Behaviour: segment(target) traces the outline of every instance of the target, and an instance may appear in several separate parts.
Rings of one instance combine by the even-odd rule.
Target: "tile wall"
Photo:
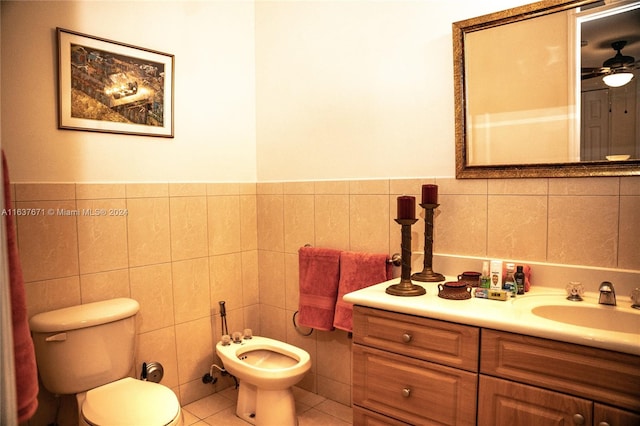
[[[289,342],[310,351],[313,362],[312,372],[301,382],[302,387],[343,403],[350,403],[351,373],[350,340],[346,332],[316,332],[304,337],[294,329],[292,319],[298,303],[297,249],[305,244],[346,250],[386,253],[399,252],[400,232],[395,222],[396,196],[404,194],[419,196],[422,183],[438,183],[440,207],[436,210],[434,251],[438,253],[640,270],[640,177],[585,178],[494,180],[418,179],[334,181],[235,184],[14,184],[15,206],[49,209],[126,209],[126,216],[66,216],[59,214],[18,218],[18,237],[25,276],[30,314],[70,305],[119,296],[130,296],[140,301],[138,365],[144,360],[160,361],[166,367],[164,383],[173,388],[185,404],[215,389],[200,385],[200,377],[208,369],[220,331],[217,301],[226,300],[230,329],[253,328],[257,333]],[[423,221],[413,228],[413,251],[423,250]],[[413,255],[414,271],[422,268],[422,255]]]
[[[218,301],[226,301],[228,327],[239,330],[249,327],[259,330],[258,264],[255,184],[14,184],[12,188],[15,207],[21,209],[42,209],[40,214],[17,217],[18,239],[25,282],[29,315],[63,307],[117,297],[132,297],[142,305],[137,317],[138,345],[134,375],[139,377],[142,361],[157,361],[163,365],[165,374],[162,382],[174,390],[184,405],[217,390],[214,386],[202,384],[201,377],[209,371],[221,331]],[[31,424],[49,424],[56,403],[47,392],[41,392],[41,407]],[[62,409],[70,416],[74,415],[74,400],[63,399]]]
[[[297,249],[305,244],[346,250],[385,253],[400,252],[400,227],[395,221],[397,195],[415,195],[419,203],[422,183],[436,183],[439,187],[439,207],[435,216],[434,252],[460,255],[640,270],[640,177],[620,178],[537,179],[491,180],[422,179],[264,183],[257,184],[257,213],[260,280],[261,327],[264,334],[292,342],[310,352],[314,361],[314,374],[305,378],[304,387],[343,403],[349,403],[351,378],[350,340],[344,331],[315,332],[305,338],[295,331],[291,319],[298,305]],[[413,251],[422,251],[424,243],[424,222],[420,221],[412,229]],[[413,270],[422,270],[423,256],[413,255]],[[439,271],[453,276],[461,271]],[[418,205],[419,217],[424,218],[424,213]]]

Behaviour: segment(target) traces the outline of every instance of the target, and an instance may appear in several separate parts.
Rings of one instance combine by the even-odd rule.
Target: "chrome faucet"
[[[616,306],[616,298],[614,284],[608,281],[604,281],[600,284],[599,291],[600,294],[598,303],[600,304]]]

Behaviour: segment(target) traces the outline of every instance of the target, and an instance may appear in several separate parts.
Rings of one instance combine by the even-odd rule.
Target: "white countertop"
[[[555,288],[532,286],[528,293],[505,301],[493,300],[473,297],[465,300],[449,300],[438,297],[438,283],[426,283],[414,281],[414,284],[420,285],[426,289],[427,294],[419,296],[395,296],[387,294],[385,290],[389,285],[399,283],[400,277],[369,287],[344,295],[344,300],[354,304],[391,311],[481,327],[511,332],[633,354],[640,355],[640,326],[636,329],[634,324],[640,324],[640,310],[632,309],[629,296],[618,295],[617,306],[598,305],[597,301],[598,293],[585,293],[583,302],[574,302],[566,300],[566,291]],[[638,317],[639,322],[634,321],[630,328],[636,332],[620,332],[600,328],[585,327],[543,318],[530,312],[534,307],[544,305],[565,305],[569,309],[579,305],[604,310],[619,310]],[[456,278],[447,277],[450,282]]]

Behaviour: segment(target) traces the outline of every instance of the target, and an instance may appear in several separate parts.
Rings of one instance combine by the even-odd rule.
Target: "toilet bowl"
[[[129,377],[77,394],[79,421],[79,426],[140,425],[177,426],[183,425],[181,408],[173,392],[168,388],[160,384],[135,379]]]
[[[128,376],[133,367],[135,355],[135,316],[139,309],[138,301],[127,298],[117,298],[40,313],[32,317],[29,322],[36,355],[39,375],[45,388],[55,395],[75,395],[78,403],[78,421],[79,425],[102,426],[177,426],[182,424],[182,412],[176,395],[167,387],[158,383],[138,380]]]
[[[281,341],[259,336],[253,336],[252,338],[242,339],[237,343],[232,342],[226,345],[219,341],[216,346],[216,352],[227,371],[239,380],[239,392],[235,415],[248,422],[257,426],[268,425],[290,426],[297,425],[297,417],[295,411],[295,404],[292,387],[302,379],[311,366],[310,355],[302,349]]]

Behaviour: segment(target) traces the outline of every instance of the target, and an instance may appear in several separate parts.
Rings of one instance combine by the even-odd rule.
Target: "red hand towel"
[[[302,247],[299,251],[299,300],[298,325],[314,328],[320,330],[329,331],[333,330],[333,322],[335,306],[337,296],[340,265],[340,250],[322,248]]]
[[[17,400],[18,420],[21,424],[31,418],[37,409],[38,403],[37,399],[38,391],[37,370],[33,343],[31,339],[28,322],[24,284],[18,250],[15,225],[13,215],[5,215],[6,223],[10,281],[10,293],[12,312],[13,333]],[[12,208],[11,202],[9,178],[5,154],[2,150],[2,160],[4,195],[4,209]]]
[[[348,293],[354,291],[376,284],[386,281],[392,278],[392,264],[388,262],[388,255],[384,254],[354,253],[356,252],[343,252],[340,257],[340,277],[338,289],[338,299],[336,304],[334,320],[333,324],[336,328],[351,332],[352,328],[353,304],[342,300],[343,296]]]

